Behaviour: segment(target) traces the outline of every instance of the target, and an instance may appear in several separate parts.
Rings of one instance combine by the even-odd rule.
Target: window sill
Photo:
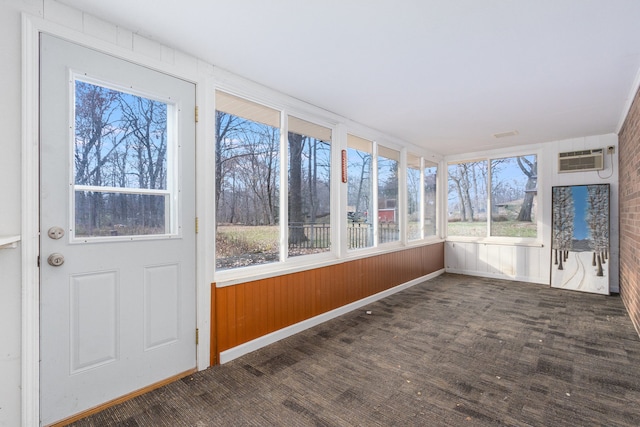
[[[263,279],[276,276],[294,273],[305,270],[323,267],[339,262],[338,258],[332,253],[324,253],[315,256],[311,255],[302,259],[289,258],[286,262],[275,262],[219,271],[214,274],[214,280],[217,288],[235,285],[241,283]]]

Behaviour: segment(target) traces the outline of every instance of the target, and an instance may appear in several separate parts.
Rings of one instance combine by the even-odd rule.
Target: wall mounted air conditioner
[[[559,153],[558,162],[558,173],[592,171],[604,169],[604,149],[596,149]]]

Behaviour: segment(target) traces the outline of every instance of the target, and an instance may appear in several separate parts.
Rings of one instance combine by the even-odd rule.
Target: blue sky
[[[586,220],[587,208],[587,186],[572,186],[572,196],[574,200],[575,215],[574,218],[574,238],[580,240],[587,239],[589,236],[589,231]]]

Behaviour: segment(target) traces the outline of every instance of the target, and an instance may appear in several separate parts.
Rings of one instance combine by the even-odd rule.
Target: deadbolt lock
[[[64,262],[65,260],[63,255],[59,253],[54,253],[50,254],[47,260],[49,265],[56,267],[60,266],[65,263]]]

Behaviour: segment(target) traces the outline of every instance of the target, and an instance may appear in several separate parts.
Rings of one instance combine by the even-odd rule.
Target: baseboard
[[[442,269],[437,271],[386,290],[338,308],[306,320],[265,335],[248,342],[224,351],[220,353],[220,363],[223,364],[256,350],[310,328],[347,313],[367,305],[420,283],[443,274],[446,270]]]
[[[444,269],[449,273],[460,274],[479,277],[498,279],[519,281],[523,282],[546,285],[549,285],[549,278],[532,277],[522,276],[513,275],[513,276],[500,273],[493,273],[451,268]]]

